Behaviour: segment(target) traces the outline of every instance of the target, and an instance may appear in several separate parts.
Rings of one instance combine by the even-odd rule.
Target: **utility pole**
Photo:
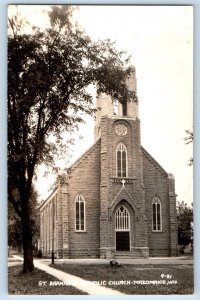
[[[51,256],[52,260],[52,264],[54,264],[54,224],[55,226],[54,221],[54,217],[55,211],[54,207],[55,197],[52,201],[52,251],[51,255],[52,254]]]

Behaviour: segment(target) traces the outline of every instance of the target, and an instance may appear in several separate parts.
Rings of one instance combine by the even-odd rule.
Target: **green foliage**
[[[22,233],[21,235],[22,230],[21,221],[19,217],[15,212],[13,208],[9,202],[8,204],[8,246],[11,246],[15,248],[21,249],[22,245]]]
[[[21,250],[22,246],[22,226],[20,217],[16,213],[13,207],[9,202],[8,204],[8,245],[18,249]],[[31,227],[33,238],[33,245],[36,244],[39,237],[39,205],[37,201],[37,193],[35,190],[31,193],[30,206],[31,206],[30,213],[30,219]]]
[[[51,13],[51,27],[42,32],[37,29],[33,31],[32,35],[11,33],[8,38],[8,116],[9,130],[8,134],[9,140],[9,167],[15,165],[23,160],[24,167],[28,176],[32,178],[35,165],[44,161],[52,163],[59,149],[63,154],[65,147],[62,138],[62,132],[73,131],[81,120],[84,113],[92,114],[94,110],[92,96],[88,93],[87,88],[90,84],[96,84],[98,88],[98,93],[105,92],[109,94],[114,98],[116,94],[121,98],[126,95],[127,100],[136,100],[136,96],[126,88],[125,79],[132,72],[132,67],[128,66],[128,59],[122,60],[124,53],[116,51],[114,44],[109,40],[93,43],[83,31],[73,26],[69,27],[69,18],[65,27],[63,23],[65,10],[54,7]],[[49,141],[52,136],[56,137],[54,143]]]
[[[186,144],[192,143],[193,141],[193,132],[190,130],[185,130],[185,131],[187,135],[184,139]]]
[[[184,246],[186,246],[193,242],[193,207],[188,207],[186,203],[182,202],[178,202],[177,211],[178,229],[178,244]]]
[[[79,123],[83,121],[83,114],[93,114],[95,110],[93,104],[92,97],[88,91],[88,87],[92,84],[97,85],[97,93],[105,92],[113,98],[118,97],[119,101],[137,101],[136,95],[126,88],[126,79],[134,69],[129,64],[129,58],[125,57],[125,53],[117,51],[114,44],[109,40],[94,42],[72,21],[72,9],[67,6],[53,6],[49,14],[50,20],[48,27],[42,30],[23,21],[19,14],[9,17],[8,40],[8,198],[22,222],[22,229],[23,243],[29,256],[32,242],[31,199],[31,194],[36,167],[43,162],[52,166],[56,158],[66,153],[68,141],[63,139],[63,132],[70,133],[74,131]],[[27,25],[31,30],[31,34],[27,34]],[[25,270],[33,270],[33,265]],[[28,240],[28,245],[25,245]]]
[[[184,136],[185,144],[189,145],[187,144],[193,143],[194,135],[193,136],[193,131],[189,130],[185,130],[185,131],[187,135],[185,138]],[[188,165],[191,166],[193,165],[194,161],[193,162],[193,158],[192,156],[189,160]]]

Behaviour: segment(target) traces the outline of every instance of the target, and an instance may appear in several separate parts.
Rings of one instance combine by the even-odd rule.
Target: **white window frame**
[[[121,142],[117,145],[116,152],[116,176],[120,178],[127,178],[128,176],[128,157],[127,148],[123,142]],[[122,172],[122,152],[125,151],[126,155],[126,176],[118,176],[118,159],[117,154],[119,150],[121,153],[121,174]]]
[[[157,232],[161,232],[162,230],[162,209],[161,202],[158,196],[157,196],[153,198],[152,203],[152,231]],[[156,211],[156,229],[154,229],[154,221],[153,210],[153,206],[155,203]],[[158,214],[158,205],[159,203],[160,211],[160,229],[158,229],[158,222],[157,218]]]
[[[130,230],[130,215],[129,211],[124,205],[120,205],[116,211],[115,214],[115,231],[124,231],[129,232]],[[123,207],[124,211],[125,212],[120,212],[121,207]]]
[[[78,194],[75,199],[75,231],[78,232],[85,232],[86,230],[86,208],[85,201],[84,197],[80,194]],[[84,229],[81,229],[81,208],[80,210],[81,205],[80,204],[83,203],[84,205],[84,219],[83,226],[84,224]],[[76,215],[77,217],[76,211],[77,213],[76,209],[76,205],[77,201],[79,203],[79,229],[77,229],[76,224]]]

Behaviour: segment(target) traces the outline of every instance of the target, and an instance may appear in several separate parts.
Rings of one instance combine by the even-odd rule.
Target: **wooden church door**
[[[130,215],[128,210],[124,205],[120,205],[115,214],[115,222],[116,242],[116,251],[130,251]]]

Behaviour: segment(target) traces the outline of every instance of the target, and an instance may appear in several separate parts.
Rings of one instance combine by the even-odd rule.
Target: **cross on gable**
[[[123,189],[124,188],[124,184],[127,182],[123,179],[122,181],[121,179],[122,185]]]

